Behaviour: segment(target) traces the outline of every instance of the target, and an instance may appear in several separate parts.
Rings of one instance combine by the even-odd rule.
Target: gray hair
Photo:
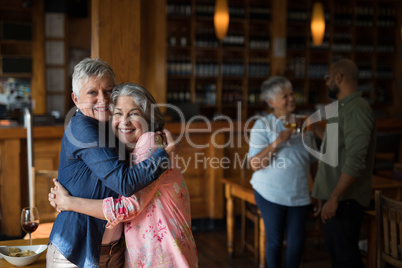
[[[276,95],[281,92],[285,88],[291,88],[292,86],[291,82],[286,78],[284,77],[278,76],[274,76],[264,81],[261,87],[261,98],[271,107],[268,101],[271,100],[275,99]]]
[[[141,110],[146,120],[149,125],[151,131],[162,131],[165,124],[165,120],[155,100],[149,91],[143,87],[139,85],[132,83],[126,83],[115,86],[111,95],[111,99],[110,110],[114,110],[117,101],[120,96],[126,96],[131,97],[136,104]]]
[[[97,79],[104,76],[109,75],[115,85],[115,75],[111,67],[105,62],[99,59],[85,58],[74,67],[74,71],[72,77],[72,89],[74,94],[78,99],[83,84],[87,82],[90,77],[94,77]]]

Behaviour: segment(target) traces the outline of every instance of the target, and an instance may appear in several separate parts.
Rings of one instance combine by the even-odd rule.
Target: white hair
[[[72,77],[72,89],[74,94],[78,99],[83,84],[87,82],[90,77],[94,77],[97,79],[108,75],[112,79],[115,85],[115,75],[113,71],[109,65],[105,62],[99,59],[85,58],[74,67],[74,71]]]
[[[271,100],[275,99],[276,95],[279,93],[281,93],[284,88],[290,88],[292,87],[291,83],[287,78],[279,76],[274,76],[264,81],[261,87],[261,97],[271,108],[271,106],[268,101]]]

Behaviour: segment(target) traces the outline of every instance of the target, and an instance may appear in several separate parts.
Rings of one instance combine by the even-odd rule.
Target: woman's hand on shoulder
[[[180,149],[180,144],[174,140],[173,136],[169,130],[165,129],[163,131],[164,140],[164,144],[166,144],[165,149],[166,153],[169,155],[170,161],[170,167],[172,168],[176,167],[175,159],[175,155],[176,155],[179,153]]]
[[[169,130],[165,129],[163,130],[164,144],[166,144],[165,150],[169,155],[173,154],[177,154],[179,151],[179,144],[174,140],[173,136]]]
[[[68,210],[68,206],[69,202],[68,203],[68,198],[71,197],[70,193],[59,183],[57,179],[54,178],[53,181],[55,185],[55,186],[50,189],[50,193],[48,195],[48,199],[50,203],[50,205],[57,209],[58,213],[63,211]]]

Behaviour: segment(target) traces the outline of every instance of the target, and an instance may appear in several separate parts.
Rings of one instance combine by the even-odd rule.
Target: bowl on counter
[[[16,246],[4,247],[0,247],[0,256],[4,258],[6,261],[15,266],[24,266],[29,265],[35,262],[47,248],[47,245],[32,245],[30,246]],[[8,248],[18,248],[22,251],[25,250],[29,250],[35,252],[35,255],[33,255],[25,257],[13,257],[9,256],[8,252]]]

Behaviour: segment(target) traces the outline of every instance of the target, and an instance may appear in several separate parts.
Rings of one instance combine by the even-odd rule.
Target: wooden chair
[[[252,252],[254,256],[255,261],[256,265],[259,261],[259,253],[260,249],[259,244],[259,237],[260,233],[259,226],[261,218],[260,212],[256,205],[246,202],[243,199],[241,202],[241,238],[240,243],[242,251],[248,250]],[[253,170],[247,164],[240,172],[241,178],[246,181],[250,181]],[[251,242],[248,238],[249,222],[253,223],[253,238]]]
[[[402,267],[402,258],[401,254],[402,242],[402,202],[383,196],[380,191],[376,191],[375,194],[376,211],[377,231],[377,268],[386,267],[386,263],[398,267]]]
[[[248,203],[244,201],[240,201],[242,202],[241,206],[241,247],[243,250],[249,250],[253,253],[254,257],[255,263],[258,263],[259,259],[259,224],[261,217],[260,213],[256,205]],[[248,237],[247,232],[249,230],[249,226],[248,221],[251,221],[253,224],[253,239],[254,240],[250,241],[246,238]]]

